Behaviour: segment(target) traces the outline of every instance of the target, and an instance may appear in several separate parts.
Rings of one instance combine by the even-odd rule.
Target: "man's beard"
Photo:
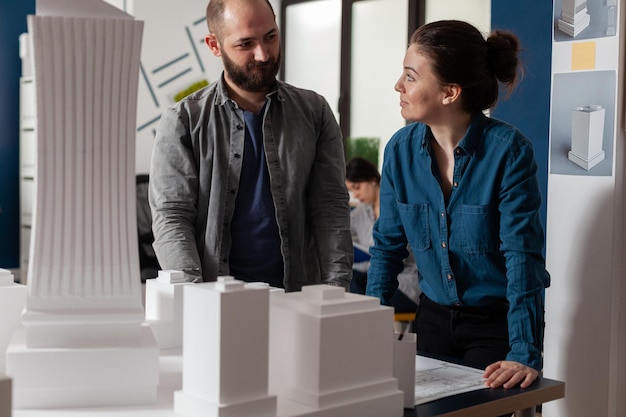
[[[280,66],[280,51],[276,58],[271,57],[265,62],[256,62],[250,63],[245,66],[240,66],[234,63],[222,49],[222,55],[224,67],[229,77],[235,85],[244,90],[252,92],[262,92],[266,91],[273,85]]]

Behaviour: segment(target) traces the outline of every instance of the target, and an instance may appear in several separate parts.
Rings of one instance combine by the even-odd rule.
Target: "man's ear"
[[[456,102],[460,96],[462,91],[462,87],[458,84],[447,84],[444,88],[443,104],[450,104]]]
[[[214,55],[214,56],[219,57],[221,56],[221,51],[219,42],[217,38],[214,34],[208,34],[205,38],[205,42]]]

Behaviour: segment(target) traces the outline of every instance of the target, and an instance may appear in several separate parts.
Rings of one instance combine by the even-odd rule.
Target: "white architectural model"
[[[160,349],[181,348],[182,344],[183,312],[183,301],[184,287],[193,284],[186,281],[182,271],[166,271],[160,270],[156,279],[150,279],[146,280],[146,296],[145,300],[146,320],[152,330]]]
[[[135,201],[135,146],[136,106],[140,51],[143,23],[99,0],[38,0],[37,15],[28,17],[29,36],[32,43],[33,72],[36,95],[37,177],[35,194],[26,308],[22,318],[23,327],[15,332],[7,352],[7,373],[13,380],[15,408],[33,408],[144,404],[156,401],[158,378],[158,348],[149,327],[144,324],[139,269]]]
[[[380,306],[378,299],[345,292],[343,288],[324,285],[304,286],[301,292],[275,294],[271,297],[270,324],[270,392],[278,396],[278,417],[314,417],[358,416],[363,417],[397,417],[403,415],[404,395],[398,388],[398,381],[393,377],[394,343],[393,320],[393,308]]]
[[[0,269],[0,315],[2,318],[0,321],[0,356],[0,376],[6,373],[5,359],[5,355],[11,336],[20,323],[21,315],[25,306],[26,298],[26,286],[14,282],[14,278],[10,271],[5,269]]]
[[[571,37],[575,37],[586,28],[590,25],[590,16],[588,13],[587,4],[587,0],[562,0],[561,11],[560,17],[557,24],[559,30],[565,33]]]
[[[244,282],[228,277],[219,277],[217,282],[194,284],[184,287],[183,372],[182,390],[175,392],[174,407],[176,412],[186,417],[276,417],[276,397],[268,394],[268,351],[269,287],[259,286],[246,286]]]
[[[579,107],[572,111],[571,134],[571,149],[568,153],[568,159],[583,168],[589,170],[600,162],[605,159],[605,153],[602,148],[603,144],[605,109],[598,105],[591,105],[589,106]]]

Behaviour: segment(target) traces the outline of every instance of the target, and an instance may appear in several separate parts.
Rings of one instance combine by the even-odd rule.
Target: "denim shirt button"
[[[446,248],[447,246],[446,242],[442,242],[441,246],[442,248]]]
[[[452,280],[453,279],[453,275],[449,273],[448,275],[447,273],[447,278],[448,280]]]
[[[453,182],[453,186],[456,187],[458,187],[458,182],[454,181],[456,182]]]

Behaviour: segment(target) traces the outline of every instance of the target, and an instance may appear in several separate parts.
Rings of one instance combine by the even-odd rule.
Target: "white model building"
[[[175,392],[174,408],[177,413],[189,417],[276,417],[276,397],[268,393],[269,286],[248,286],[232,277],[218,277],[218,281],[184,286],[183,369],[182,390]]]
[[[393,319],[393,308],[381,306],[378,299],[345,292],[344,288],[325,285],[304,286],[302,292],[272,294],[270,316],[270,393],[278,395],[278,417],[314,417],[358,416],[363,417],[397,417],[403,415],[404,394],[398,390],[398,382],[393,376],[394,342]]]
[[[13,380],[14,408],[71,407],[144,404],[156,402],[158,379],[158,348],[149,327],[144,324],[139,268],[135,200],[135,140],[137,92],[143,23],[100,0],[38,0],[35,15],[27,16],[36,98],[36,184],[27,286],[27,301],[20,328],[14,333],[7,351],[7,374]]]
[[[146,321],[150,326],[160,349],[182,348],[183,308],[183,301],[184,287],[193,284],[185,280],[183,271],[163,270],[159,270],[157,278],[146,280],[145,297],[145,307]]]
[[[590,25],[590,16],[588,13],[587,4],[587,0],[562,0],[560,17],[557,23],[558,29],[571,37],[575,37],[586,28]]]
[[[605,113],[605,109],[598,105],[591,105],[576,108],[572,110],[571,131],[571,149],[568,153],[568,159],[586,170],[589,170],[605,159],[605,153],[602,148],[603,144]]]
[[[20,325],[21,319],[21,315],[25,306],[26,298],[26,286],[15,282],[12,273],[8,270],[4,269],[0,269],[0,318],[0,353],[0,376],[4,375],[6,371],[5,361],[7,348],[12,335],[16,328]]]

